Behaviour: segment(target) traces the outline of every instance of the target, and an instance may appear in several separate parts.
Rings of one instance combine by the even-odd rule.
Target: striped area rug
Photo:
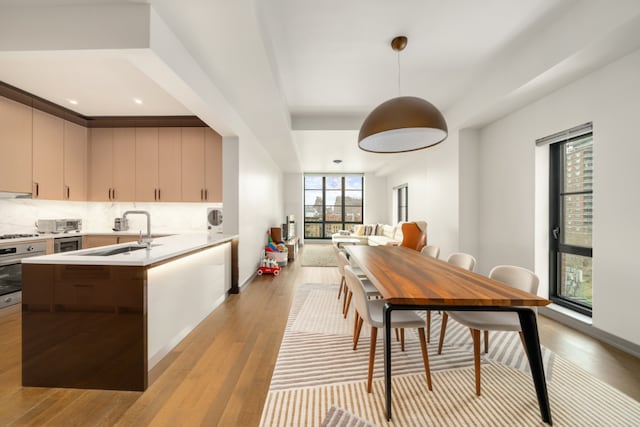
[[[434,391],[428,392],[417,335],[406,330],[406,352],[401,352],[397,343],[393,344],[393,423],[384,420],[383,342],[380,336],[377,346],[373,393],[367,394],[365,390],[369,347],[369,338],[364,329],[357,351],[352,351],[353,318],[343,319],[341,315],[341,303],[337,298],[337,285],[317,284],[302,284],[299,288],[291,310],[261,421],[261,426],[320,426],[334,405],[358,418],[379,426],[466,426],[470,425],[503,426],[542,426],[535,392],[522,346],[516,333],[490,333],[490,353],[483,354],[482,379],[482,397],[476,397],[474,391],[474,375],[471,339],[468,329],[449,319],[443,354],[437,356],[437,338],[440,327],[440,315],[432,314],[432,337],[429,350]],[[640,426],[640,403],[632,399],[543,348],[543,354],[553,420],[555,426]]]

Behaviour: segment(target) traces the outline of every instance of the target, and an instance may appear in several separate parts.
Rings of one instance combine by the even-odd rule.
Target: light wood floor
[[[284,269],[279,277],[266,276],[257,278],[238,295],[233,295],[193,331],[152,373],[155,380],[145,393],[69,389],[25,388],[20,385],[20,317],[17,307],[0,310],[0,425],[129,426],[159,425],[254,426],[258,424],[296,285],[302,283],[337,283],[339,279],[337,268],[319,267],[302,267],[297,259]],[[635,358],[545,318],[540,318],[540,330],[542,343],[565,358],[573,361],[599,378],[640,401],[640,361]]]

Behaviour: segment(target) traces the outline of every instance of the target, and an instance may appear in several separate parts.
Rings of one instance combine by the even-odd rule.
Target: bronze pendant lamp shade
[[[446,122],[441,112],[432,104],[422,98],[407,96],[401,96],[384,102],[374,109],[365,119],[360,129],[358,140],[358,145],[362,150],[380,153],[392,153],[412,151],[430,147],[443,141],[448,136],[448,130]],[[399,52],[406,46],[407,40],[404,36],[393,38],[391,45],[394,50]]]

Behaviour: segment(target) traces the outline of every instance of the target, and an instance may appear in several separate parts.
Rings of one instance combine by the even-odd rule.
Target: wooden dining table
[[[542,420],[551,426],[552,422],[540,345],[535,311],[531,308],[548,305],[550,301],[473,272],[455,266],[443,261],[426,256],[417,251],[399,246],[366,246],[362,245],[345,248],[352,262],[359,266],[380,293],[385,302],[384,311],[384,358],[386,418],[391,420],[391,313],[395,310],[438,310],[461,311],[509,311],[517,313],[519,318],[541,414]]]

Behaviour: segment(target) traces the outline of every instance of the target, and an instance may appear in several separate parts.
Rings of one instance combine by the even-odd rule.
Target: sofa
[[[399,244],[402,240],[402,222],[397,225],[379,224],[367,224],[357,225],[353,232],[345,231],[341,231],[332,235],[331,238],[335,246],[340,238],[358,239],[358,245],[367,245],[374,246],[390,244]]]
[[[341,231],[332,235],[333,244],[337,244],[336,239],[342,238],[357,239],[360,241],[356,244],[374,246],[392,244],[400,244],[403,240],[401,222],[394,226],[385,224],[381,224],[357,225],[353,232]],[[426,222],[420,221],[416,221],[419,227],[426,232]]]

